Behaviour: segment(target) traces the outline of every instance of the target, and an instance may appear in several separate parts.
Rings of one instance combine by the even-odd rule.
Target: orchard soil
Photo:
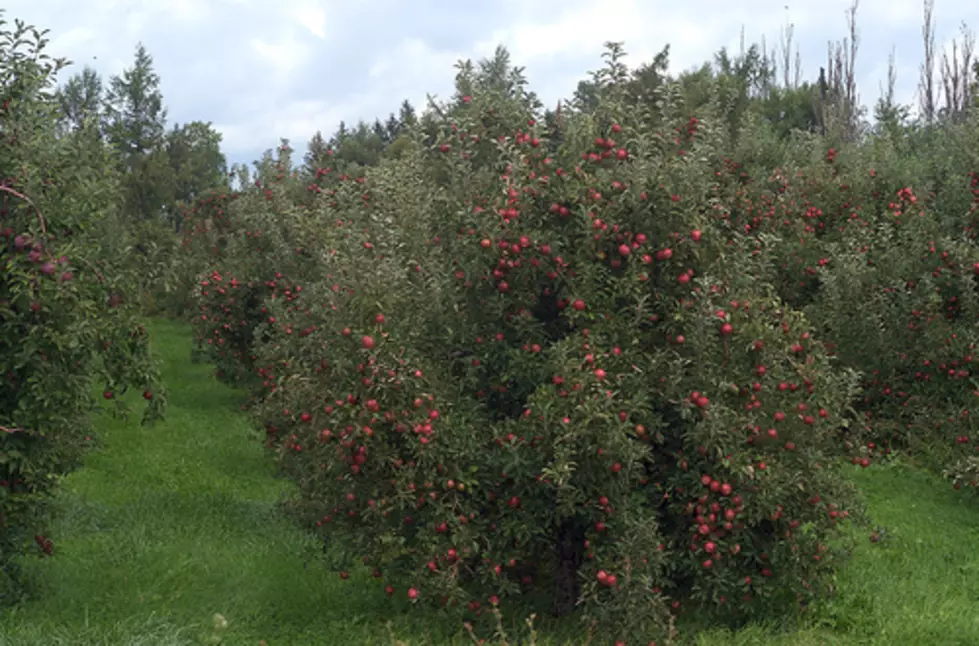
[[[0,646],[247,644],[253,645],[424,644],[473,644],[463,627],[443,622],[406,602],[391,601],[368,571],[353,571],[345,582],[322,566],[322,547],[284,516],[279,503],[289,496],[291,484],[277,477],[245,415],[237,410],[244,396],[214,381],[211,366],[191,364],[190,330],[181,323],[158,320],[151,325],[154,352],[160,355],[171,396],[167,422],[151,429],[139,427],[139,419],[122,420],[106,415],[98,423],[97,449],[88,458],[84,468],[66,478],[57,497],[58,519],[52,530],[54,556],[26,563],[38,582],[34,600],[0,614]],[[837,597],[812,607],[802,625],[752,625],[735,632],[710,629],[692,616],[682,617],[680,643],[708,646],[866,644],[921,646],[979,645],[979,554],[973,548],[979,535],[979,511],[944,481],[898,461],[851,472],[867,501],[874,527],[856,528],[859,548],[837,577]],[[535,645],[584,644],[582,625],[537,621]],[[504,617],[510,644],[529,643],[525,617]]]

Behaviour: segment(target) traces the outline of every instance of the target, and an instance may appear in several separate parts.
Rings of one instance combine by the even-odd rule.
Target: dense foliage
[[[1,23],[0,38],[0,316],[0,602],[14,601],[24,589],[17,557],[29,551],[50,555],[54,545],[44,528],[46,501],[62,476],[77,466],[95,436],[91,423],[97,387],[104,391],[105,402],[125,410],[117,397],[133,386],[146,398],[146,422],[161,416],[166,398],[151,356],[146,331],[138,319],[139,287],[126,272],[113,272],[114,258],[104,256],[107,227],[119,202],[118,177],[105,171],[105,151],[87,126],[66,134],[55,127],[60,114],[53,88],[53,76],[64,63],[44,56],[44,35],[20,23],[9,27]]]
[[[662,77],[663,59],[630,75],[613,45],[607,67],[579,89],[576,108],[545,112],[503,53],[479,66],[460,65],[455,99],[428,111],[401,138],[396,153],[348,174],[345,160],[318,153],[322,166],[291,174],[288,143],[263,162],[261,178],[196,224],[183,243],[190,262],[209,256],[196,291],[198,341],[225,377],[251,388],[254,414],[283,468],[301,487],[299,510],[335,549],[342,577],[361,555],[391,593],[473,615],[516,598],[566,615],[575,608],[606,635],[665,635],[673,613],[688,605],[732,619],[804,603],[822,590],[845,551],[838,524],[860,510],[841,468],[850,462],[864,466],[897,448],[945,469],[958,481],[969,481],[975,435],[968,407],[977,390],[969,370],[977,337],[977,251],[974,245],[974,185],[962,167],[941,167],[928,140],[979,138],[974,117],[929,130],[848,143],[846,123],[824,136],[789,131],[765,118],[776,95],[732,111],[728,95],[745,59],[726,77],[700,74],[677,85]]]
[[[614,631],[661,634],[683,598],[730,617],[800,602],[815,592],[840,555],[836,527],[857,505],[839,466],[856,453],[845,428],[855,426],[855,376],[831,356],[812,321],[784,300],[796,298],[788,256],[800,252],[780,226],[746,226],[739,214],[755,191],[731,153],[747,154],[705,107],[703,120],[683,114],[682,102],[665,89],[657,113],[649,114],[618,89],[623,71],[613,52],[609,68],[593,86],[594,109],[565,115],[545,133],[537,106],[519,78],[462,70],[456,101],[439,109],[444,121],[424,121],[413,142],[363,176],[321,188],[324,169],[306,189],[320,198],[312,202],[296,194],[299,183],[282,172],[230,203],[221,228],[201,226],[187,240],[218,255],[198,285],[197,333],[224,373],[256,387],[254,412],[286,471],[299,483],[309,520],[350,557],[359,555],[389,581],[387,589],[475,613],[523,592],[566,614],[581,599],[585,616]],[[805,143],[809,157],[818,155],[819,141]]]
[[[163,399],[135,311],[169,311],[192,319],[199,352],[224,380],[247,388],[250,412],[271,455],[299,488],[294,508],[324,540],[342,578],[362,559],[390,595],[436,605],[476,623],[504,609],[581,616],[592,631],[621,643],[669,638],[676,614],[690,610],[730,620],[801,608],[831,591],[832,575],[847,555],[842,524],[862,516],[846,470],[900,452],[945,473],[957,487],[979,482],[973,365],[979,333],[979,122],[969,85],[939,115],[932,105],[915,124],[890,96],[878,102],[874,128],[856,103],[851,60],[811,83],[778,81],[772,63],[757,46],[674,78],[667,73],[669,49],[632,71],[612,44],[605,65],[554,110],[546,110],[502,48],[489,61],[459,63],[453,99],[417,114],[408,101],[386,120],[313,136],[300,165],[287,139],[253,166],[226,168],[218,134],[203,121],[168,127],[151,56],[139,45],[133,65],[106,85],[87,68],[54,93],[50,80],[62,63],[35,56],[42,43],[21,26],[4,43],[0,153],[2,261],[0,354],[6,377],[0,396],[3,570],[10,574],[44,495],[86,447],[92,387],[104,378],[107,401],[134,385],[149,399],[148,420],[160,414]]]

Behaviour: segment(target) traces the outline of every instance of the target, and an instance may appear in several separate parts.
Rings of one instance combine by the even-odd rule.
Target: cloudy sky
[[[722,46],[738,51],[742,26],[749,44],[764,37],[773,46],[787,23],[793,23],[806,77],[813,78],[826,59],[827,42],[845,37],[847,0],[473,0],[466,2],[427,0],[5,0],[6,19],[19,18],[50,31],[50,54],[71,58],[79,70],[85,63],[110,76],[130,65],[136,44],[141,41],[153,56],[171,121],[210,120],[223,135],[229,162],[250,162],[285,136],[299,149],[317,129],[331,135],[338,123],[387,117],[406,98],[423,107],[426,91],[445,98],[451,93],[456,60],[488,56],[499,43],[507,47],[515,63],[525,67],[533,89],[549,104],[570,95],[579,80],[598,66],[604,41],[625,41],[632,65],[648,60],[669,42],[672,72],[700,65]],[[861,42],[857,61],[858,85],[863,103],[874,103],[886,78],[888,55],[896,50],[899,100],[913,101],[921,57],[922,0],[861,0],[857,16]],[[979,30],[979,1],[935,0],[936,41],[940,48],[959,36],[962,23]]]

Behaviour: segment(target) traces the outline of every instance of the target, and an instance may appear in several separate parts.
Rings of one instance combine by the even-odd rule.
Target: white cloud
[[[360,94],[356,100],[346,105],[348,110],[359,108],[360,112],[350,112],[344,118],[348,125],[362,119],[370,123],[376,118],[384,121],[389,113],[397,114],[403,101],[407,100],[420,112],[428,106],[428,95],[440,101],[450,98],[455,88],[455,66],[458,61],[474,56],[469,52],[434,48],[420,38],[409,37],[400,40],[388,50],[371,58],[367,74],[371,81],[369,90]]]
[[[293,37],[286,36],[273,43],[261,38],[251,38],[250,47],[262,62],[273,68],[278,73],[289,73],[304,64],[309,53],[309,49],[302,44],[299,40]]]
[[[312,3],[298,5],[293,11],[293,16],[299,23],[303,27],[316,37],[322,39],[326,39],[327,17],[326,13],[323,8]]]
[[[600,2],[574,2],[546,16],[525,19],[491,33],[490,37],[478,43],[475,48],[480,54],[490,54],[499,42],[506,46],[515,60],[526,65],[569,57],[580,58],[584,56],[597,60],[606,41],[624,41],[632,59],[648,60],[667,42],[674,42],[673,50],[681,53],[680,66],[686,65],[683,54],[689,50],[703,51],[717,42],[710,42],[710,26],[695,15],[685,16],[677,14],[668,16],[654,4],[637,0],[604,0]],[[701,55],[696,62],[704,60]]]
[[[182,22],[201,22],[210,18],[214,15],[211,3],[199,0],[166,0],[160,3],[154,0],[145,4],[156,9],[161,13],[165,13],[170,16]]]
[[[630,66],[648,61],[668,43],[673,73],[703,64],[723,46],[736,53],[743,25],[747,44],[766,39],[769,52],[777,45],[782,27],[792,21],[803,62],[803,78],[813,79],[826,61],[826,43],[846,37],[846,11],[852,0],[699,0],[675,3],[664,0],[489,0],[469,4],[440,0],[345,2],[334,0],[124,0],[6,0],[7,19],[20,18],[51,31],[50,54],[93,65],[105,76],[117,74],[130,64],[136,43],[142,41],[153,57],[172,121],[209,120],[219,125],[230,158],[250,161],[285,135],[298,147],[317,130],[332,134],[341,119],[350,124],[395,112],[405,98],[422,110],[427,92],[444,98],[452,91],[456,60],[490,55],[499,43],[508,47],[513,64],[525,67],[532,87],[548,105],[572,93],[578,81],[603,64],[600,57],[605,41],[624,41]],[[865,104],[873,104],[886,77],[888,54],[897,48],[898,100],[913,99],[921,56],[922,0],[861,0],[857,16],[861,42],[857,63],[858,88]],[[940,49],[956,36],[962,20],[979,29],[979,2],[939,3],[935,10],[936,42]]]
[[[86,27],[76,27],[58,34],[52,34],[54,47],[60,50],[65,51],[69,50],[76,51],[80,51],[87,48],[93,49],[97,46],[98,38],[97,33],[93,29]]]

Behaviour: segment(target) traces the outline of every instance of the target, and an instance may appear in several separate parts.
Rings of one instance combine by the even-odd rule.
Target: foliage
[[[756,177],[766,164],[780,163],[765,181],[755,181],[733,188],[729,221],[736,227],[780,238],[768,278],[787,302],[802,309],[836,358],[863,374],[861,396],[853,403],[863,419],[847,434],[854,460],[866,461],[895,449],[909,452],[932,466],[948,466],[976,448],[976,422],[971,412],[977,391],[973,369],[979,333],[979,254],[969,233],[974,184],[963,170],[976,164],[969,141],[979,141],[975,115],[964,124],[937,128],[896,141],[886,134],[859,147],[827,148],[819,139],[805,138],[793,152],[767,137],[763,127],[753,126],[734,157]]]
[[[267,180],[233,202],[220,256],[201,276],[198,339],[214,348],[222,373],[261,379],[254,412],[285,470],[300,485],[308,517],[351,556],[360,555],[411,599],[433,600],[470,615],[521,596],[565,615],[581,600],[583,615],[607,634],[662,636],[681,600],[731,618],[786,607],[817,593],[839,556],[832,544],[837,524],[858,507],[837,466],[846,452],[836,437],[854,394],[855,376],[833,366],[809,322],[760,281],[777,253],[778,240],[746,234],[712,213],[728,184],[722,152],[730,139],[720,120],[687,118],[673,89],[664,87],[658,118],[678,132],[670,138],[649,129],[646,112],[619,89],[626,74],[613,47],[608,67],[596,76],[594,109],[566,115],[562,144],[552,153],[541,132],[539,105],[518,72],[493,63],[460,67],[456,101],[423,115],[415,144],[356,179],[299,201],[297,183],[269,158],[258,169]]]
[[[172,186],[168,181],[169,161],[165,144],[166,109],[159,88],[160,78],[152,68],[152,58],[141,43],[137,48],[133,66],[110,79],[105,102],[105,131],[107,139],[119,155],[120,167],[124,173],[124,196],[125,212],[135,219],[149,219],[158,216],[163,206],[173,201]]]
[[[298,169],[287,139],[248,168],[234,167],[240,191],[228,190],[217,136],[196,122],[167,135],[172,174],[143,181],[140,196],[179,185],[185,204],[162,210],[185,227],[175,263],[146,272],[142,284],[172,285],[171,308],[191,307],[199,350],[216,364],[219,378],[249,387],[253,414],[285,472],[299,484],[308,522],[369,563],[412,601],[431,600],[476,617],[518,598],[565,615],[578,606],[595,631],[666,635],[676,610],[690,606],[731,619],[799,604],[820,595],[845,553],[836,542],[839,522],[860,509],[840,468],[846,459],[862,466],[899,449],[944,470],[957,486],[976,481],[973,364],[979,314],[979,258],[975,249],[977,117],[914,124],[890,94],[878,103],[876,131],[862,123],[848,58],[814,83],[789,82],[787,48],[781,87],[773,60],[756,46],[671,78],[667,48],[635,71],[623,65],[621,46],[611,44],[607,66],[579,85],[574,100],[546,111],[502,47],[488,61],[459,63],[453,99],[417,115],[408,101],[385,122],[342,124],[329,140],[317,131]],[[82,77],[63,94],[69,124],[86,112],[98,79]],[[129,87],[159,113],[148,56],[139,50]],[[140,231],[125,249],[153,243]]]
[[[0,569],[0,601],[10,602],[20,594],[23,582],[18,575],[18,556],[35,549],[51,555],[52,542],[43,529],[46,502],[61,476],[77,466],[93,434],[89,418],[94,407],[93,388],[102,385],[107,405],[129,387],[140,388],[148,402],[144,418],[148,422],[161,416],[166,397],[150,354],[146,331],[124,294],[131,289],[126,276],[103,272],[98,241],[105,233],[101,227],[117,206],[119,190],[116,178],[100,163],[83,163],[98,160],[103,152],[83,128],[72,135],[60,136],[57,126],[60,105],[52,89],[53,75],[66,63],[46,57],[44,34],[19,22],[0,31],[0,179],[0,373]]]
[[[174,175],[174,201],[190,203],[210,189],[228,189],[226,160],[220,148],[221,136],[210,123],[194,121],[184,124],[175,125],[166,135],[166,144],[167,156]],[[178,233],[182,221],[175,217]]]

